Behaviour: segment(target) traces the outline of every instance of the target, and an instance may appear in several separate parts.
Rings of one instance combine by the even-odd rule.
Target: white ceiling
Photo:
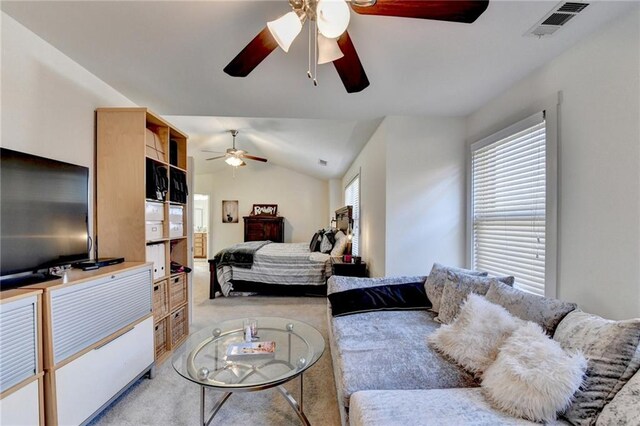
[[[491,1],[486,12],[472,25],[424,20],[352,15],[349,32],[372,85],[359,94],[347,94],[332,64],[318,67],[319,88],[313,87],[307,77],[307,40],[305,29],[287,54],[277,49],[246,78],[232,78],[221,70],[264,26],[266,21],[277,18],[289,10],[288,1],[42,1],[2,1],[1,9],[138,104],[148,106],[169,119],[189,134],[194,142],[190,151],[198,159],[201,146],[223,151],[231,141],[231,136],[221,137],[226,129],[239,128],[238,145],[277,164],[323,178],[341,176],[376,127],[381,117],[389,115],[411,115],[464,116],[472,112],[525,76],[609,21],[636,6],[636,2],[596,1],[552,37],[539,39],[522,35],[555,5],[557,1]],[[330,161],[326,168],[317,167],[318,157]],[[196,171],[201,172],[203,163],[198,161]]]

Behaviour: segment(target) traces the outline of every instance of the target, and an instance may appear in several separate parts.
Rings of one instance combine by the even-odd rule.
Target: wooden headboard
[[[346,234],[350,226],[352,219],[352,206],[348,205],[340,208],[335,211],[336,228],[342,230]]]

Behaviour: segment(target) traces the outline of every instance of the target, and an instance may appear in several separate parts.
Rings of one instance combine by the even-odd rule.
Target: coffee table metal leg
[[[200,424],[203,426],[208,426],[227,399],[231,396],[232,392],[226,392],[218,401],[211,410],[209,418],[205,421],[205,393],[206,387],[201,385],[201,407]]]
[[[277,387],[278,391],[284,396],[286,400],[294,410],[303,424],[306,426],[310,426],[310,422],[303,411],[303,376],[301,373],[300,378],[300,403],[298,403],[292,395],[282,386]]]

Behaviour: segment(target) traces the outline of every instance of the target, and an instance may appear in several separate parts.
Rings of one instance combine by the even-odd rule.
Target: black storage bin
[[[170,201],[185,204],[187,201],[188,191],[186,178],[186,174],[179,170],[174,169],[170,169]]]
[[[161,201],[165,201],[168,188],[168,183],[167,168],[163,165],[148,158],[146,160],[146,198],[149,199]]]
[[[171,139],[170,141],[169,158],[170,165],[172,165],[176,167],[180,167],[178,165],[178,144],[176,140],[175,139]]]

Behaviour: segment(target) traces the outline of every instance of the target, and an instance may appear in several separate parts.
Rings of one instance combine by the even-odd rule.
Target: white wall
[[[427,275],[434,262],[460,266],[464,265],[465,245],[465,124],[463,118],[429,117],[386,117],[385,124],[388,139],[386,169],[386,250],[385,271],[387,275]]]
[[[0,145],[7,148],[84,166],[90,167],[90,207],[93,203],[94,128],[95,124],[94,112],[97,107],[120,106],[136,106],[131,101],[3,12],[1,18],[1,46],[2,56],[1,79],[2,86],[1,101],[1,132]],[[92,209],[90,209],[90,233],[93,228]]]
[[[342,196],[344,201],[344,187],[360,172],[360,255],[367,262],[370,276],[385,276],[386,208],[386,146],[385,121],[383,121],[345,174],[342,180]]]
[[[463,266],[465,250],[465,122],[463,118],[390,116],[385,118],[343,178],[343,188],[360,170],[361,176],[361,254],[369,266],[370,276],[427,275],[434,262]]]
[[[195,175],[194,193],[210,195],[209,257],[211,257],[221,249],[244,240],[244,226],[242,216],[248,216],[254,204],[278,204],[278,215],[285,217],[285,242],[310,242],[313,235],[318,229],[329,226],[328,207],[328,182],[270,164],[252,163],[247,166],[236,170],[234,178],[233,168],[229,167],[217,173]],[[239,200],[239,223],[222,223],[222,200]]]
[[[534,103],[563,91],[563,98],[559,113],[558,298],[578,302],[583,310],[612,318],[640,317],[640,8],[631,13],[584,40],[468,117],[467,134],[470,143],[514,122]]]

